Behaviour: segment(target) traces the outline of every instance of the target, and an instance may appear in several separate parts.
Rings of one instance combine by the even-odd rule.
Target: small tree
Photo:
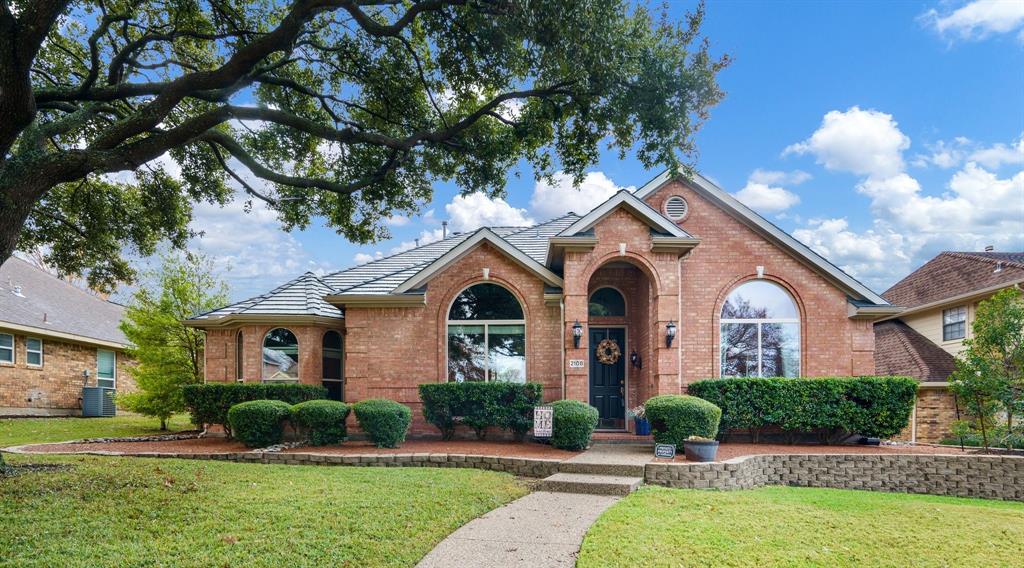
[[[189,253],[184,258],[165,254],[160,268],[146,274],[146,283],[133,296],[120,327],[132,344],[129,354],[139,363],[128,370],[139,388],[138,392],[118,396],[118,403],[126,409],[160,419],[161,430],[165,430],[167,418],[185,409],[181,391],[182,385],[202,382],[204,335],[201,331],[183,325],[182,320],[227,304],[227,286],[212,275],[212,263],[204,257]]]
[[[984,447],[989,448],[989,430],[995,426],[997,412],[1004,416],[1008,448],[1015,423],[1015,417],[1024,413],[1024,301],[1016,288],[1008,288],[979,304],[972,327],[973,337],[964,341],[965,350],[958,357],[952,385],[954,391],[966,404],[981,431]]]

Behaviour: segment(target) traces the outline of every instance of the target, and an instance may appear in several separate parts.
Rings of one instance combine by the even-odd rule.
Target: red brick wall
[[[263,324],[255,325],[245,325],[228,329],[215,329],[207,330],[205,350],[206,381],[211,382],[233,381],[240,378],[247,382],[258,382],[262,380],[262,344],[267,333],[274,328],[283,327],[295,334],[299,347],[299,382],[306,384],[322,384],[322,343],[324,334],[332,330],[343,334],[343,349],[346,345],[343,326],[332,327],[323,325],[281,323],[276,325]],[[236,342],[238,332],[242,332],[243,342],[242,356],[243,368],[242,378],[237,376]]]
[[[17,415],[80,414],[83,380],[82,371],[88,369],[90,373],[89,386],[96,385],[97,347],[31,335],[43,341],[43,366],[39,367],[27,365],[26,334],[0,329],[0,332],[13,334],[15,338],[15,361],[13,365],[0,362],[0,414]],[[132,362],[120,351],[114,350],[117,354],[116,387],[119,392],[129,392],[135,389],[135,383],[127,371]]]
[[[719,375],[719,322],[722,303],[733,287],[746,280],[756,278],[756,266],[764,266],[764,277],[785,287],[794,297],[801,313],[801,375],[806,376],[851,375],[874,373],[874,336],[871,322],[848,319],[846,294],[796,259],[681,183],[671,182],[646,199],[648,203],[660,211],[665,200],[674,195],[681,195],[689,205],[688,215],[679,223],[682,228],[703,241],[682,262],[681,300],[683,315],[679,331],[683,353],[683,384]]]

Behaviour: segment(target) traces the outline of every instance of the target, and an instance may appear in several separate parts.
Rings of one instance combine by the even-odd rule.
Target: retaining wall
[[[1024,457],[1003,456],[907,455],[844,455],[763,455],[742,457],[719,463],[651,463],[646,466],[645,479],[646,483],[678,488],[743,489],[774,485],[854,489],[1024,501]]]

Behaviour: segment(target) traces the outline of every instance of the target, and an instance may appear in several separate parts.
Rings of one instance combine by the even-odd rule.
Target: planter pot
[[[650,422],[645,418],[634,418],[635,430],[635,434],[639,436],[645,436],[650,435],[651,431]]]
[[[715,460],[719,445],[719,441],[684,441],[684,453],[687,461],[706,462],[711,462]]]

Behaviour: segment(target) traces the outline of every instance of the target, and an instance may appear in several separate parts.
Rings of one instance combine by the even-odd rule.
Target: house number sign
[[[547,438],[552,436],[553,432],[553,408],[549,406],[540,406],[534,408],[534,437],[541,438]]]
[[[569,368],[579,369],[580,368],[584,368],[585,361],[581,359],[571,359],[567,362],[569,363]]]

